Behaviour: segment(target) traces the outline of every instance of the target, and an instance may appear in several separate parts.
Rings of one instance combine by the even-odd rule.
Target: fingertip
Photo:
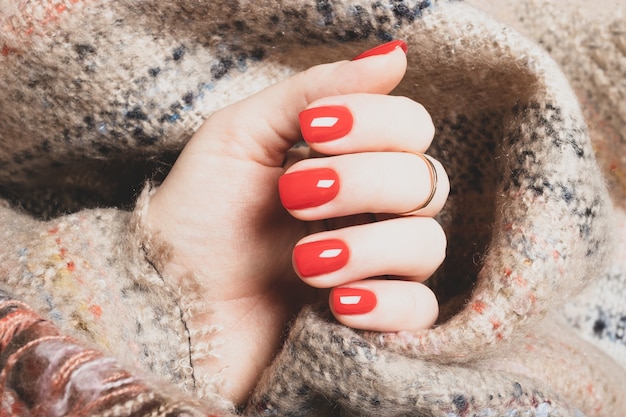
[[[339,287],[332,289],[330,298],[331,308],[337,316],[361,316],[369,314],[373,312],[378,304],[378,299],[376,293],[368,288],[358,287],[351,287]]]
[[[304,140],[310,145],[314,145],[318,143],[323,143],[336,140],[345,136],[352,130],[354,121],[353,115],[349,108],[341,105],[326,105],[310,106],[299,114],[299,120],[301,132]]]
[[[299,91],[305,99],[305,106],[302,110],[316,100],[330,96],[358,93],[388,94],[397,86],[405,74],[407,66],[407,58],[402,47],[396,47],[384,53],[369,54],[359,59],[343,60],[317,65],[295,75],[285,85],[290,92]],[[378,48],[372,48],[371,52]]]
[[[299,242],[294,248],[292,258],[292,262],[295,270],[299,277],[304,279],[322,276],[339,270],[347,264],[350,258],[350,248],[343,240],[335,238],[330,238],[303,242]],[[308,280],[310,284],[316,280]]]
[[[393,41],[372,49],[361,54],[349,62],[348,64],[360,70],[367,71],[370,75],[370,80],[371,90],[365,92],[371,93],[386,94],[390,93],[400,82],[404,76],[408,63],[405,49],[407,45],[403,42],[399,43]],[[382,48],[383,53],[374,53],[378,48]],[[390,46],[395,46],[391,49],[388,49]],[[398,45],[404,45],[404,48]]]
[[[415,331],[430,328],[436,322],[439,312],[439,308],[435,294],[427,286],[416,282],[367,280],[332,289],[329,298],[329,304],[333,314],[339,322],[349,327],[362,330],[387,332],[408,331]]]
[[[293,79],[304,93],[307,106],[319,99],[330,96],[358,93],[388,94],[397,86],[404,76],[407,66],[407,58],[403,48],[398,46],[388,49],[387,45],[394,44],[392,42],[372,49],[361,54],[349,61],[345,60],[318,65],[310,68],[296,75]],[[378,47],[382,48],[383,53],[375,53]]]
[[[373,48],[363,52],[352,59],[352,61],[356,61],[362,59],[374,56],[383,55],[400,50],[406,55],[408,52],[408,45],[403,40],[397,39],[399,40],[393,40],[383,44],[377,46]]]

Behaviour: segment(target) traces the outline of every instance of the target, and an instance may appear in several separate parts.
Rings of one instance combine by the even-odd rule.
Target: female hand
[[[314,67],[212,115],[186,146],[169,175],[149,201],[145,226],[170,246],[170,255],[161,272],[168,283],[202,295],[206,308],[196,308],[188,322],[194,347],[213,340],[200,329],[213,322],[224,328],[219,336],[222,344],[218,352],[194,360],[195,373],[222,376],[222,394],[236,402],[243,401],[278,348],[287,323],[302,305],[315,300],[324,289],[331,289],[330,306],[338,321],[354,328],[383,331],[412,330],[432,326],[437,316],[437,304],[433,293],[421,283],[441,265],[447,242],[440,226],[432,218],[444,204],[450,187],[444,169],[437,161],[423,155],[433,138],[434,128],[426,109],[409,99],[386,95],[399,83],[407,66],[403,43],[396,40],[355,59]],[[304,148],[292,148],[303,136],[317,156],[303,159]],[[386,275],[397,279],[370,279]]]

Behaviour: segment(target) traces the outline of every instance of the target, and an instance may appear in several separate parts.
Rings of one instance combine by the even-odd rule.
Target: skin
[[[221,325],[219,356],[194,363],[196,374],[219,375],[224,379],[221,394],[237,403],[243,402],[279,347],[287,324],[303,304],[328,297],[329,290],[339,286],[369,289],[379,299],[375,309],[366,314],[334,316],[344,324],[355,328],[383,331],[414,330],[431,326],[439,313],[434,295],[423,283],[437,268],[445,256],[446,238],[441,228],[432,218],[442,207],[450,190],[444,168],[435,161],[439,177],[436,196],[427,207],[411,215],[396,216],[416,208],[427,198],[431,178],[423,159],[411,153],[425,153],[435,134],[431,119],[423,107],[408,99],[386,95],[400,82],[406,69],[406,56],[399,48],[392,52],[355,61],[343,61],[314,67],[210,116],[188,144],[172,170],[152,198],[147,215],[146,227],[171,245],[171,256],[161,272],[171,284],[183,287],[193,274],[197,290],[207,302],[207,311],[194,315],[188,324],[191,330],[213,322]],[[331,201],[318,207],[289,211],[281,206],[277,183],[282,174],[318,167],[332,167],[341,178],[341,192]],[[346,106],[354,116],[354,127],[345,137],[311,146],[317,157],[310,158],[292,147],[301,137],[298,115],[304,109],[329,104]],[[315,277],[299,278],[292,265],[293,245],[323,238],[340,238],[350,246],[350,260],[341,270]],[[209,341],[209,336],[197,336],[194,345]],[[397,279],[365,279],[386,274]],[[362,222],[373,218],[369,213],[378,213],[376,222]]]

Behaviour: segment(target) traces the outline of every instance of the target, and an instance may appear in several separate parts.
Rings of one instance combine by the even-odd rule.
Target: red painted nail
[[[378,46],[364,52],[352,59],[353,61],[377,55],[384,55],[389,53],[399,48],[403,50],[405,54],[408,52],[408,46],[404,41],[400,40],[394,40]]]
[[[332,298],[333,308],[336,313],[342,315],[351,315],[364,314],[372,311],[377,306],[377,299],[375,294],[368,290],[357,288],[336,288],[332,290]]]
[[[284,207],[290,210],[296,210],[317,207],[330,201],[339,193],[339,178],[334,170],[327,168],[318,168],[285,174],[279,178],[279,192],[282,203]]]
[[[302,111],[299,116],[300,124],[303,137],[308,143],[317,143],[331,141],[343,137],[351,131],[353,124],[353,117],[351,112],[346,107],[340,106],[323,106],[312,108]]]
[[[340,269],[345,266],[349,258],[349,248],[343,241],[336,239],[330,239],[305,243],[295,246],[294,251],[294,263],[299,275],[305,278],[317,276],[329,273]]]

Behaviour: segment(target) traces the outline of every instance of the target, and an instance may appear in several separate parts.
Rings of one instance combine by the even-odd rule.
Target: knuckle
[[[410,328],[417,330],[431,327],[435,322],[439,312],[437,299],[433,291],[422,284],[417,283],[413,283],[408,310],[409,315],[412,316]]]
[[[432,273],[442,264],[445,259],[447,250],[447,236],[441,224],[432,218],[425,218],[420,222],[421,230],[417,236],[427,236],[429,255],[428,261],[431,265]]]
[[[435,126],[432,118],[429,112],[424,105],[407,97],[399,97],[400,104],[405,106],[411,114],[411,118],[408,120],[414,120],[418,122],[419,126],[420,135],[427,146],[431,144],[435,134]]]

